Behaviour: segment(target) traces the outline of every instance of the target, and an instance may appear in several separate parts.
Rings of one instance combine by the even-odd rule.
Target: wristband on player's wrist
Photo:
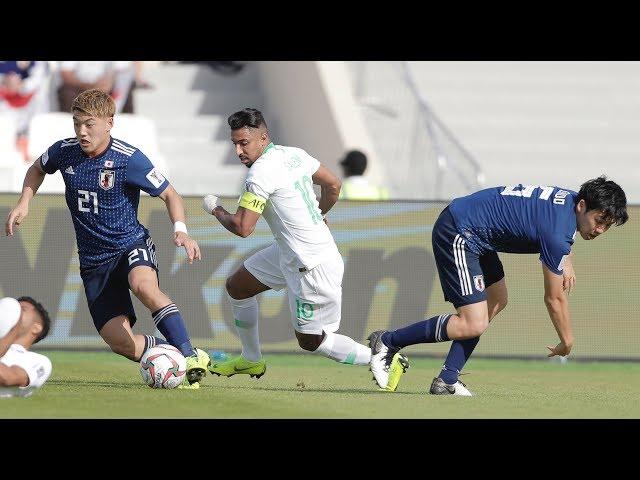
[[[181,232],[185,232],[183,233],[188,234],[187,228],[184,222],[178,221],[177,220],[174,224],[174,233]]]

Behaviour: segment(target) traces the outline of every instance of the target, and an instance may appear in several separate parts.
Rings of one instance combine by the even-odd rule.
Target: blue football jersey
[[[119,255],[130,245],[147,235],[149,231],[136,219],[141,189],[153,196],[159,196],[169,183],[141,151],[121,140],[111,138],[108,148],[98,156],[90,159],[82,150],[76,137],[55,142],[38,160],[45,173],[52,174],[60,170],[66,186],[65,196],[75,229],[80,263],[82,267],[104,264]]]
[[[540,260],[554,273],[561,274],[565,257],[569,254],[575,237],[577,226],[575,208],[577,192],[552,186],[525,185],[520,184],[485,189],[467,196],[453,200],[449,207],[459,232],[465,236],[469,248],[480,255],[489,251],[513,253],[540,253]]]

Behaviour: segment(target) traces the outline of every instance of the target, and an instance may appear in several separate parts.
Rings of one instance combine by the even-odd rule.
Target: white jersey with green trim
[[[267,200],[262,214],[269,226],[281,250],[281,260],[288,268],[297,270],[303,266],[309,270],[339,252],[329,229],[324,222],[313,187],[312,175],[320,168],[320,162],[299,148],[276,145],[271,143],[251,167],[245,181],[245,190]]]

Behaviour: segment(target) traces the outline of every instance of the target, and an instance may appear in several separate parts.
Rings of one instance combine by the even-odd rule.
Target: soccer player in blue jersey
[[[430,394],[448,394],[470,396],[471,392],[457,378],[490,321],[507,305],[507,292],[502,264],[496,252],[519,253],[539,253],[544,279],[544,302],[560,340],[556,346],[548,346],[548,357],[569,355],[574,341],[566,295],[575,283],[575,275],[570,257],[576,233],[586,240],[592,240],[608,230],[612,224],[623,225],[628,219],[625,193],[619,185],[603,176],[585,182],[577,192],[553,186],[513,185],[486,189],[454,200],[443,211],[433,226],[432,235],[433,250],[445,299],[453,304],[458,313],[439,315],[393,331],[377,331],[368,336],[372,350],[371,368],[379,384],[389,377],[381,373],[388,369],[389,359],[402,348],[414,344],[453,341],[440,375],[432,380]]]
[[[159,343],[169,343],[179,349],[188,362],[184,388],[199,388],[199,382],[206,374],[209,358],[205,352],[192,346],[185,324],[177,306],[159,288],[156,249],[147,229],[136,219],[141,189],[165,202],[169,217],[174,225],[174,244],[185,248],[189,263],[202,259],[198,245],[186,232],[184,207],[180,195],[140,150],[110,135],[116,107],[112,98],[101,90],[93,89],[80,93],[71,104],[76,137],[58,141],[46,150],[27,171],[21,196],[16,207],[10,212],[6,222],[6,235],[13,235],[13,231],[27,216],[29,203],[41,184],[46,173],[52,174],[59,170],[65,182],[65,196],[75,229],[82,278],[90,312],[96,329],[113,351],[137,362],[147,349]],[[151,311],[156,326],[168,342],[149,335],[133,334],[131,327],[137,322],[129,290]]]

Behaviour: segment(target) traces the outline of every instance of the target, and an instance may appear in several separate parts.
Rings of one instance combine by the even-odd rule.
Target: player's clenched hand
[[[201,260],[201,255],[199,247],[196,241],[187,234],[183,232],[179,231],[175,233],[174,242],[177,246],[184,246],[188,258],[189,264],[192,264],[194,259]]]
[[[17,228],[28,214],[28,205],[18,204],[15,208],[10,211],[5,225],[5,231],[7,236],[13,235],[13,230],[14,224]]]
[[[546,346],[550,351],[550,352],[547,357],[552,357],[557,355],[560,356],[565,356],[569,354],[571,349],[571,346],[564,343],[565,342],[560,342],[559,344],[554,347],[550,346]]]
[[[210,214],[212,214],[213,210],[216,208],[217,204],[218,197],[215,195],[210,194],[203,197],[203,202],[202,206],[205,211]]]

